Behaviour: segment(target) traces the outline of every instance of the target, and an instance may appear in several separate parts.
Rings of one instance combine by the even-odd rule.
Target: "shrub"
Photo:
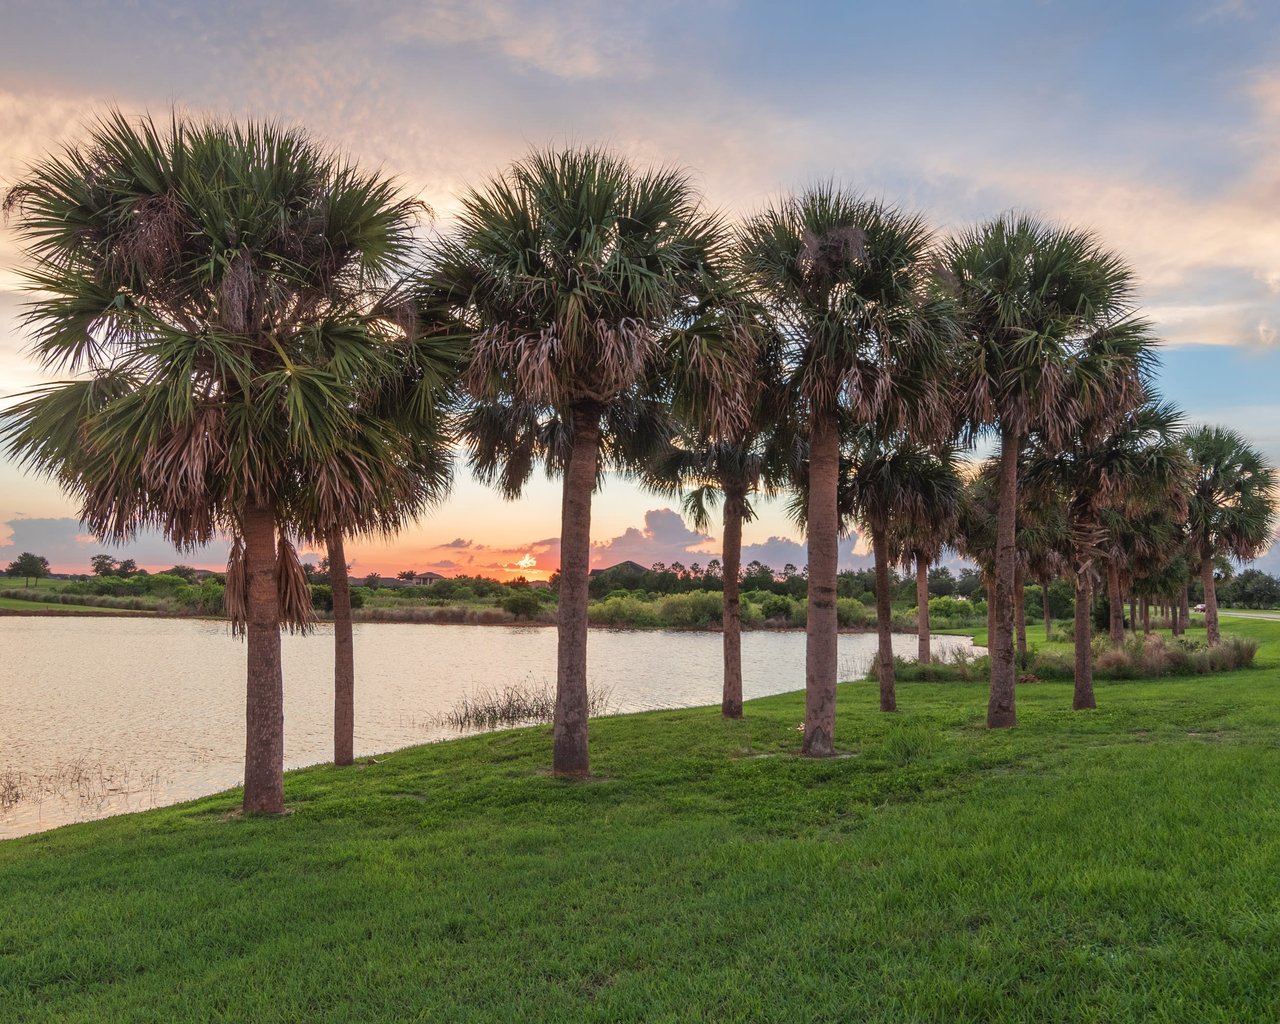
[[[589,620],[592,624],[611,626],[660,626],[655,606],[651,603],[634,596],[611,597],[589,606],[588,613]]]
[[[899,612],[891,614],[890,623],[891,630],[895,632],[912,633],[917,631],[918,627],[917,619],[914,610],[907,612]]]
[[[839,598],[836,603],[838,623],[842,628],[866,626],[874,620],[874,616],[866,606],[854,598]]]
[[[760,607],[763,618],[767,621],[773,621],[781,623],[790,623],[792,611],[792,601],[788,596],[769,594],[760,603]]]
[[[333,611],[332,587],[327,584],[311,584],[313,609],[329,613]],[[353,610],[363,608],[366,596],[364,588],[350,588],[350,605]]]
[[[502,608],[517,619],[537,619],[543,606],[535,594],[526,590],[517,590],[504,597],[501,603]]]
[[[661,624],[677,627],[705,626],[722,620],[723,610],[723,600],[720,595],[699,591],[670,595],[662,599],[658,605],[658,614]]]

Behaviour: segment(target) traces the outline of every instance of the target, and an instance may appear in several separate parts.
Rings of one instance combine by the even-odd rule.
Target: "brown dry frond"
[[[233,634],[244,636],[247,629],[248,610],[247,603],[247,583],[243,539],[237,534],[233,539],[227,562],[224,601],[226,614]]]
[[[257,289],[256,275],[252,260],[248,254],[242,251],[233,257],[222,279],[219,290],[220,320],[225,327],[236,334],[247,334],[256,323]]]
[[[181,205],[174,197],[168,194],[142,196],[133,203],[129,213],[130,223],[127,229],[121,233],[113,257],[119,260],[128,274],[138,280],[163,279],[171,272],[182,249],[187,221]]]
[[[279,602],[279,621],[292,633],[310,634],[315,628],[316,618],[309,584],[294,545],[281,534],[277,551],[277,586]]]

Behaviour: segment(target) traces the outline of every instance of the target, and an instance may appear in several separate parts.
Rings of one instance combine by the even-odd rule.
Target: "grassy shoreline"
[[[167,808],[69,827],[0,843],[0,1021],[202,1020],[892,1021],[1273,1021],[1280,1006],[1280,845],[1260,839],[1280,833],[1280,624],[1240,620],[1229,627],[1263,642],[1257,668],[1220,677],[1098,684],[1099,712],[1071,713],[1069,683],[1021,686],[1019,728],[995,734],[983,729],[984,685],[904,683],[897,716],[878,714],[872,685],[842,684],[836,744],[850,756],[816,763],[795,757],[804,697],[792,693],[750,702],[744,722],[725,722],[710,708],[618,716],[593,723],[594,782],[573,785],[546,777],[550,742],[547,728],[505,731],[403,750],[347,770],[321,766],[288,773],[286,819],[239,819],[234,791]]]

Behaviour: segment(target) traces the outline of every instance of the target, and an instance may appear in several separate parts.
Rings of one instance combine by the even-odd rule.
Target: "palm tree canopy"
[[[410,252],[418,204],[399,195],[393,181],[360,171],[295,128],[175,118],[166,126],[113,113],[89,127],[87,140],[38,165],[5,199],[29,248],[28,284],[39,294],[28,317],[44,367],[78,373],[81,378],[35,390],[10,409],[5,430],[11,450],[25,463],[54,476],[82,502],[82,515],[95,534],[123,539],[142,526],[156,526],[180,546],[206,543],[220,526],[234,530],[245,507],[271,507],[281,525],[360,526],[378,518],[371,505],[409,485],[388,480],[421,459],[408,422],[431,417],[451,358],[443,346],[425,343],[414,329],[411,307],[391,285]]]
[[[540,460],[552,474],[561,470],[569,449],[572,408],[588,403],[603,416],[601,468],[633,468],[674,433],[674,423],[662,420],[674,405],[705,421],[715,434],[739,427],[747,414],[742,382],[749,379],[754,350],[750,334],[707,314],[718,288],[727,237],[718,218],[705,213],[686,173],[668,168],[640,170],[600,148],[536,152],[484,186],[464,193],[457,230],[440,240],[417,299],[424,315],[451,324],[454,334],[469,344],[463,382],[474,402],[460,420],[475,471],[516,495]]]
[[[1188,529],[1201,557],[1227,556],[1239,560],[1246,560],[1260,554],[1271,540],[1277,519],[1273,489],[1276,483],[1275,472],[1258,451],[1236,432],[1217,426],[1204,426],[1186,432],[1181,439],[1191,466],[1191,488],[1188,500]]]
[[[1024,215],[1007,214],[955,237],[943,249],[938,282],[960,308],[963,328],[954,368],[970,428],[999,423],[1018,437],[1036,428],[1049,434],[1055,443],[1066,440],[1078,420],[1123,411],[1139,403],[1151,357],[1149,324],[1134,311],[1134,281],[1130,267],[1087,232],[1056,227]]]
[[[845,416],[842,431],[842,446],[837,496],[840,530],[845,535],[854,525],[889,532],[894,559],[910,564],[919,553],[935,559],[943,548],[957,543],[958,519],[963,509],[964,482],[960,474],[961,459],[952,445],[928,446],[904,435],[884,439],[873,428],[855,427]],[[787,504],[787,513],[801,530],[807,530],[807,476],[803,462],[792,471],[796,492]]]
[[[861,423],[879,423],[886,432],[909,429],[920,435],[936,432],[947,411],[942,369],[953,324],[950,304],[928,295],[933,238],[923,219],[827,183],[778,201],[747,221],[739,233],[739,259],[743,275],[773,320],[789,348],[786,363],[792,390],[804,408],[825,413],[845,408]]]
[[[1067,502],[1069,526],[1077,552],[1120,558],[1125,551],[1137,558],[1156,559],[1160,550],[1176,549],[1181,539],[1178,531],[1163,528],[1163,516],[1174,523],[1185,500],[1187,460],[1176,439],[1182,417],[1176,408],[1153,397],[1116,421],[1111,415],[1081,424],[1065,446],[1058,446],[1039,433],[1031,437],[1026,478],[1030,487],[1060,491]],[[1141,531],[1136,528],[1139,522],[1147,524]]]
[[[755,493],[773,497],[795,477],[801,445],[786,390],[782,360],[786,348],[763,312],[744,294],[726,287],[714,301],[720,304],[718,309],[708,307],[704,317],[721,317],[732,325],[726,329],[753,333],[756,362],[749,377],[743,380],[742,396],[748,410],[742,425],[730,435],[714,436],[708,424],[690,416],[688,407],[675,404],[677,429],[666,446],[640,468],[639,479],[649,489],[668,498],[683,495],[685,513],[699,530],[709,529],[713,512],[721,494],[733,492],[741,502],[743,519],[750,522],[756,515],[749,496]]]

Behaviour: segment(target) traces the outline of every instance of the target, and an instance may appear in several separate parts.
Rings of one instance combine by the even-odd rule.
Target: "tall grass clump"
[[[1183,637],[1170,639],[1154,634],[1147,637],[1132,637],[1119,647],[1112,647],[1106,636],[1094,637],[1094,678],[1110,680],[1135,680],[1182,676],[1209,675],[1252,667],[1258,648],[1256,639],[1227,635],[1219,646],[1210,648],[1201,641]],[[900,681],[976,682],[987,678],[990,662],[987,656],[976,657],[964,648],[951,651],[946,661],[924,665],[895,658],[895,670]],[[1068,681],[1074,679],[1074,659],[1069,653],[1041,652],[1032,647],[1023,663],[1019,665],[1020,681]],[[874,681],[876,672],[874,665],[865,677]]]
[[[975,682],[985,681],[989,677],[990,659],[988,655],[978,655],[969,649],[957,647],[950,650],[940,657],[936,656],[929,664],[922,664],[914,660],[907,660],[894,656],[895,676],[898,681]],[[874,681],[878,679],[878,670],[873,661],[865,678]]]
[[[489,729],[500,727],[551,723],[553,719],[555,706],[555,689],[546,682],[538,683],[530,679],[520,684],[510,684],[500,688],[482,689],[465,696],[439,718],[442,723],[460,730]],[[588,692],[588,713],[590,717],[598,717],[608,713],[611,689],[590,688]]]

